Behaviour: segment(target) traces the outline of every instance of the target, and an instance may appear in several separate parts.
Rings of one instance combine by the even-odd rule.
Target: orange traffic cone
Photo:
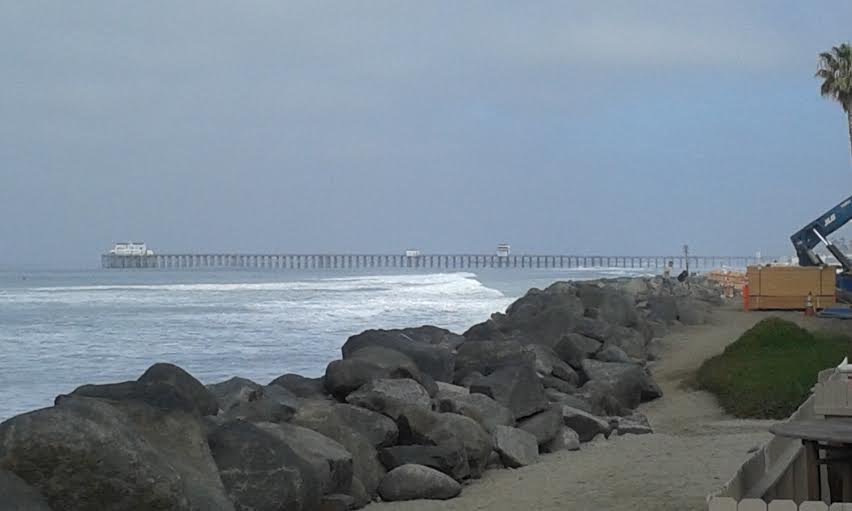
[[[805,316],[815,316],[815,311],[813,303],[813,297],[810,291],[806,297],[805,304],[805,310],[804,312]]]

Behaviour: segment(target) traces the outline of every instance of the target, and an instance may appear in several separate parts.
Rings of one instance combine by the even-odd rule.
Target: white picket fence
[[[798,505],[794,501],[788,500],[774,500],[767,504],[767,503],[760,499],[744,499],[737,502],[735,499],[727,497],[712,497],[708,503],[708,507],[709,511],[852,511],[852,503],[835,503],[828,505],[822,502],[804,502]]]

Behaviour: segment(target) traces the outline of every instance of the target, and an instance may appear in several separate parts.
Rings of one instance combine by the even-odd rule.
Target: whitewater
[[[371,328],[399,328],[431,324],[460,333],[506,307],[530,287],[543,287],[556,280],[571,280],[635,274],[623,269],[496,271],[472,273],[340,274],[313,274],[294,272],[103,272],[42,272],[0,271],[0,419],[52,404],[54,397],[87,383],[105,383],[134,379],[154,362],[167,361],[181,366],[207,384],[239,375],[264,384],[288,371],[312,377],[322,375],[328,362],[340,356],[340,347],[349,336]]]

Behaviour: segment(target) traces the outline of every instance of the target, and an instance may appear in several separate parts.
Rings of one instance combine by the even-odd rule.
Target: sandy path
[[[769,438],[767,427],[772,422],[735,420],[724,415],[711,395],[683,387],[683,380],[691,375],[705,359],[716,354],[765,315],[761,313],[742,313],[732,309],[717,310],[711,324],[677,329],[662,340],[661,360],[652,368],[665,396],[640,408],[649,418],[656,432],[652,435],[614,437],[609,440],[584,445],[579,452],[564,452],[544,456],[539,464],[521,469],[488,471],[482,479],[465,487],[461,496],[449,501],[420,501],[372,504],[367,510],[421,511],[430,510],[625,510],[671,510],[683,511],[704,509],[704,497],[725,482],[753,450]]]

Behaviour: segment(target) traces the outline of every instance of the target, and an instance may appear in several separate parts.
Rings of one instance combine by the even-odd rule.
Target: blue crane
[[[819,217],[791,236],[799,261],[800,266],[820,266],[825,264],[821,257],[812,251],[819,243],[823,243],[843,268],[843,275],[852,274],[852,263],[843,252],[828,240],[828,236],[836,231],[852,220],[852,196],[842,202]]]

